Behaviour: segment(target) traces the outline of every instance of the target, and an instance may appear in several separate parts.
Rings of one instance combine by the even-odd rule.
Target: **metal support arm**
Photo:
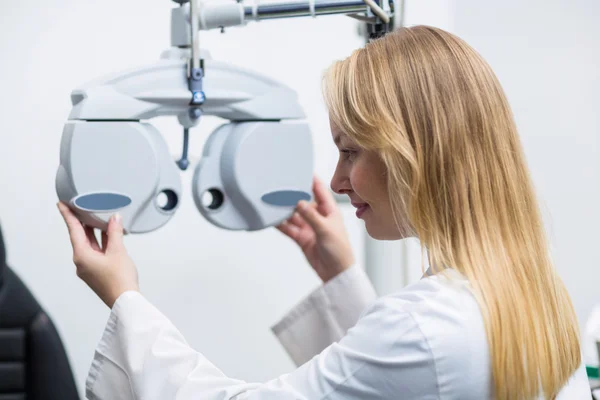
[[[255,6],[246,6],[244,9],[244,14],[246,18],[254,20],[277,19],[283,18],[315,16],[321,15],[342,14],[361,12],[366,12],[368,8],[363,0],[327,0],[327,1],[283,3],[277,3]]]

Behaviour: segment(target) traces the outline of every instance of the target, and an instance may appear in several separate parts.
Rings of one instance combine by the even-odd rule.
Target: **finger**
[[[324,233],[326,229],[326,222],[325,217],[320,214],[315,208],[310,206],[306,201],[300,201],[297,208],[300,215],[310,226],[314,230],[317,235]]]
[[[302,218],[298,212],[295,212],[291,218],[289,218],[287,222],[301,229],[307,225],[306,221]]]
[[[123,247],[123,229],[121,216],[118,214],[114,214],[111,218],[108,225],[107,232],[107,240],[106,244],[105,251],[120,251]]]
[[[289,237],[297,243],[298,243],[300,230],[299,228],[287,222],[285,222],[277,226],[277,229],[287,236]]]
[[[102,247],[103,250],[106,250],[106,246],[108,245],[108,237],[107,233],[103,231],[101,235]]]
[[[85,231],[88,242],[92,249],[96,251],[101,251],[101,250],[94,232],[94,228],[89,226],[85,226]]]
[[[88,240],[83,226],[79,220],[67,206],[63,203],[59,201],[58,206],[59,210],[67,226],[70,238],[74,253],[84,252],[88,247]]]
[[[333,196],[324,183],[315,174],[313,181],[313,191],[315,195],[315,199],[321,213],[326,216],[335,210],[336,206],[335,200]]]

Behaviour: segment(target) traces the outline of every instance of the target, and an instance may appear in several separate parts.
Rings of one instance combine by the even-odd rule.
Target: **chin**
[[[370,237],[376,240],[388,241],[392,241],[404,239],[408,237],[408,235],[405,235],[397,229],[381,229],[384,227],[378,226],[371,226],[375,224],[366,223],[365,227]]]

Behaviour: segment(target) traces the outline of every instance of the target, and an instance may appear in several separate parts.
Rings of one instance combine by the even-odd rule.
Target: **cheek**
[[[361,163],[356,163],[350,167],[348,175],[352,189],[361,199],[366,200],[364,196],[368,197],[369,191],[368,182],[368,178],[365,173],[365,169],[359,164]]]

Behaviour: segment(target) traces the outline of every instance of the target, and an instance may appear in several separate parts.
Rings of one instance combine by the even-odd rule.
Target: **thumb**
[[[321,234],[324,232],[326,224],[325,218],[321,215],[315,207],[310,206],[307,202],[303,200],[298,203],[298,212],[317,234]]]
[[[121,249],[123,246],[123,231],[122,220],[121,215],[117,213],[110,218],[107,230],[108,241],[107,242],[107,251],[113,251]]]

